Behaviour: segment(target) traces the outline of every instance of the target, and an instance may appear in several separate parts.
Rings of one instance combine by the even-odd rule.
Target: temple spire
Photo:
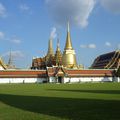
[[[9,66],[11,66],[13,62],[12,61],[12,54],[10,49],[10,51],[8,63]]]
[[[60,51],[60,49],[59,38],[57,41],[57,51]]]
[[[71,68],[76,68],[77,66],[76,58],[75,51],[72,46],[71,37],[70,36],[70,32],[69,21],[67,24],[67,32],[66,43],[63,54],[62,59],[62,64],[64,67]]]
[[[52,43],[52,38],[50,38],[48,46],[48,51],[47,56],[53,55],[54,57],[54,53]]]
[[[8,62],[7,69],[15,69],[16,68],[14,64],[13,66],[13,57],[12,59],[13,55],[12,57],[12,51],[10,50],[9,58]]]
[[[55,56],[56,65],[61,65],[62,58],[62,54],[60,49],[59,38],[57,41],[57,47],[56,51]]]
[[[71,38],[70,34],[70,30],[69,21],[67,24],[67,36],[66,41],[65,50],[69,49],[73,49],[72,46]]]

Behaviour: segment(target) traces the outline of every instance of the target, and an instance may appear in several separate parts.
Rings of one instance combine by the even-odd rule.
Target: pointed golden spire
[[[56,51],[55,56],[56,65],[61,65],[62,55],[60,48],[59,39],[57,41],[57,47]]]
[[[60,49],[59,38],[57,41],[57,50],[55,51],[60,51]]]
[[[52,38],[50,38],[48,46],[48,51],[47,56],[52,55],[54,56],[54,53],[52,43]]]
[[[76,68],[77,64],[76,59],[75,50],[73,49],[71,40],[70,33],[69,23],[68,21],[67,32],[66,45],[65,46],[62,58],[62,64],[64,67],[71,68]]]
[[[67,36],[66,41],[65,50],[68,49],[73,49],[72,46],[72,44],[70,34],[70,28],[69,23],[68,21],[67,28]]]

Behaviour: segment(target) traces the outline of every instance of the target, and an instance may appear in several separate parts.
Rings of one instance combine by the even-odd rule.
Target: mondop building
[[[52,39],[50,38],[48,47],[48,51],[46,56],[42,58],[33,58],[32,63],[31,69],[22,70],[12,69],[7,69],[11,67],[8,67],[8,65],[5,65],[1,58],[0,61],[0,83],[48,83],[46,82],[53,83],[71,83],[90,82],[120,82],[120,78],[115,75],[117,68],[119,68],[120,64],[120,51],[117,51],[110,53],[105,54],[98,57],[95,60],[91,67],[90,68],[92,69],[84,69],[84,67],[79,65],[77,65],[75,50],[73,49],[70,34],[69,25],[68,23],[66,42],[65,47],[63,53],[62,53],[60,49],[59,41],[58,39],[57,48],[55,54],[54,53],[52,45]]]

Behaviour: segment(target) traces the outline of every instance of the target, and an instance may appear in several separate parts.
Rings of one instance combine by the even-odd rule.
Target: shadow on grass
[[[120,101],[102,100],[88,99],[62,98],[51,97],[33,96],[28,96],[16,95],[4,94],[0,94],[0,101],[6,104],[16,108],[24,110],[42,114],[53,116],[61,118],[64,118],[72,120],[108,120],[120,120]]]
[[[98,93],[111,94],[120,94],[120,90],[74,90],[60,89],[48,89],[46,90],[53,91],[60,91],[73,92],[79,92],[92,93]]]

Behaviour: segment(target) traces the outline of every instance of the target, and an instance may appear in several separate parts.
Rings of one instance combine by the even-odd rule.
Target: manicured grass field
[[[0,120],[120,120],[120,83],[87,83],[85,84],[0,84]]]

